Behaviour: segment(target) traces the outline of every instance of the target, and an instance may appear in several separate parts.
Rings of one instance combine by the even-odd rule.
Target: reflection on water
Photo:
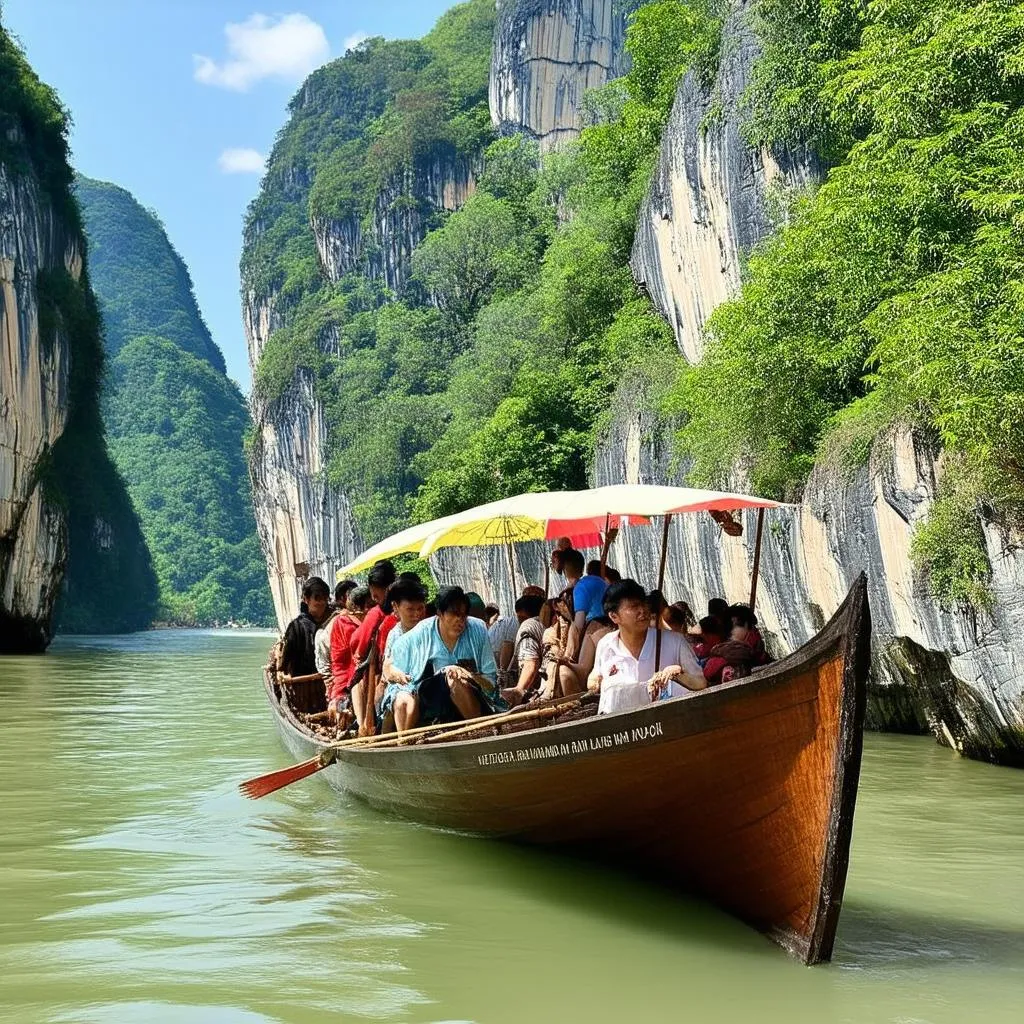
[[[126,638],[62,639],[45,658],[0,660],[0,1019],[21,1022],[165,1022],[478,1021],[773,1021],[1018,1022],[1024,989],[1024,773],[964,762],[924,740],[868,736],[847,895],[833,966],[806,970],[747,928],[702,904],[554,854],[452,836],[382,818],[311,779],[254,804],[236,794],[238,780],[287,762],[263,703],[259,671],[270,638],[249,633],[166,631]]]

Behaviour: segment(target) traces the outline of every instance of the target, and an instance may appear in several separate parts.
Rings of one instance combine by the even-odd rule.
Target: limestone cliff
[[[749,22],[749,1],[741,0],[725,22],[718,72],[711,88],[705,88],[692,71],[681,80],[668,126],[664,131],[660,157],[651,189],[639,216],[631,264],[636,279],[673,327],[680,350],[693,363],[702,353],[701,328],[715,307],[738,290],[743,257],[775,228],[784,212],[786,193],[812,182],[822,173],[812,153],[751,148],[742,137],[742,102],[760,46]]]
[[[78,210],[71,193],[72,173],[67,161],[67,120],[53,91],[41,83],[9,36],[0,28],[0,433],[0,652],[43,650],[51,640],[57,614],[64,625],[80,631],[129,631],[149,624],[155,605],[155,578],[135,513],[106,448],[99,406],[103,361],[99,316],[85,266],[85,245]]]
[[[489,90],[492,121],[502,135],[522,132],[536,139],[543,153],[577,137],[583,125],[585,91],[603,86],[624,72],[626,12],[637,4],[624,4],[615,0],[499,0]]]
[[[49,643],[54,603],[60,591],[66,561],[66,517],[61,507],[45,497],[42,476],[47,457],[67,424],[70,362],[70,342],[66,335],[59,335],[55,343],[47,344],[40,330],[37,282],[41,274],[58,266],[77,276],[81,268],[81,253],[75,239],[65,232],[32,176],[14,176],[0,163],[0,651],[41,650]]]
[[[400,295],[407,284],[412,252],[433,224],[439,212],[452,212],[460,208],[473,193],[482,165],[481,161],[442,152],[417,161],[388,184],[376,197],[365,237],[363,220],[355,215],[341,220],[314,216],[311,221],[321,267],[329,280],[336,282],[349,272],[360,271],[370,280],[379,281],[392,292]]]

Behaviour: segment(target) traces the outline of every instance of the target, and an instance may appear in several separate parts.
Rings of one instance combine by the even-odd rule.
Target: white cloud
[[[221,153],[218,159],[218,166],[223,173],[231,174],[263,173],[265,166],[265,157],[253,148],[228,148]]]
[[[266,78],[277,78],[298,82],[330,58],[330,48],[324,29],[317,23],[302,13],[293,13],[273,18],[256,12],[242,23],[228,23],[224,28],[228,57],[222,63],[203,55],[194,55],[194,79],[199,82],[236,91],[246,91],[257,82]]]
[[[358,48],[361,44],[369,38],[369,34],[363,31],[357,31],[346,38],[343,42],[341,51],[343,54],[350,50]]]

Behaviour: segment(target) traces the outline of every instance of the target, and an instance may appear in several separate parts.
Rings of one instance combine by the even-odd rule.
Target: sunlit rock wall
[[[44,344],[40,337],[37,279],[41,271],[64,266],[77,277],[81,270],[81,252],[42,197],[32,176],[14,176],[0,163],[0,652],[42,650],[49,643],[53,606],[59,592],[66,560],[66,524],[63,510],[46,502],[41,477],[49,451],[64,429],[68,416],[69,342],[60,330],[55,344]]]
[[[322,267],[329,280],[336,281],[349,272],[360,270],[369,278],[382,281],[395,294],[401,293],[408,282],[412,251],[434,224],[438,213],[459,210],[474,192],[477,179],[482,170],[482,161],[441,155],[418,161],[414,167],[383,189],[374,206],[368,239],[363,238],[363,224],[355,217],[342,220],[313,218],[312,226]]]
[[[638,4],[614,0],[500,0],[489,87],[492,121],[502,134],[524,133],[536,139],[543,153],[577,137],[583,125],[583,103],[585,91],[602,86],[624,72],[626,12]]]
[[[749,2],[740,2],[726,22],[716,79],[706,88],[692,71],[681,82],[663,140],[655,177],[639,217],[631,262],[635,277],[673,327],[680,350],[693,363],[702,353],[701,329],[714,308],[738,291],[743,257],[778,226],[792,191],[817,179],[822,171],[809,152],[750,147],[741,135],[743,97],[760,47],[750,24]]]

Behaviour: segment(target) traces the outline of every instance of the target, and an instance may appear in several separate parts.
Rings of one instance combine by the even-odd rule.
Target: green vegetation
[[[748,465],[755,490],[787,496],[798,494],[809,468],[824,451],[865,458],[873,438],[892,423],[913,422],[936,434],[946,452],[945,477],[931,519],[916,537],[914,552],[939,597],[978,602],[989,571],[977,515],[1020,522],[1024,511],[1024,281],[1024,187],[1020,176],[1024,136],[1024,8],[1011,0],[802,0],[760,0],[760,25],[768,44],[751,99],[751,132],[758,140],[814,140],[835,164],[821,188],[797,202],[788,227],[753,254],[742,296],[717,310],[708,327],[709,345],[703,364],[682,377],[672,405],[690,417],[680,436],[682,450],[695,460],[694,477],[705,482],[721,481],[738,458]]]
[[[55,617],[62,629],[79,632],[121,632],[145,628],[152,620],[156,602],[156,581],[139,524],[121,479],[108,454],[100,410],[103,357],[100,319],[85,266],[77,279],[61,266],[39,272],[36,282],[41,342],[53,351],[59,344],[67,344],[69,363],[66,427],[40,470],[48,501],[65,509],[68,533],[68,561],[64,591]],[[72,173],[67,160],[68,118],[54,92],[40,81],[9,36],[0,28],[0,160],[8,173],[36,183],[44,215],[52,211],[56,229],[84,250],[78,209],[71,191]]]
[[[615,389],[625,379],[661,376],[677,359],[669,329],[634,286],[628,264],[635,224],[678,79],[690,65],[711,76],[724,5],[716,0],[648,3],[632,16],[628,42],[634,71],[594,97],[594,121],[573,151],[539,161],[536,146],[520,137],[491,141],[485,103],[494,4],[474,1],[451,10],[422,44],[376,42],[313,75],[292,105],[292,120],[278,139],[262,195],[251,208],[242,277],[251,284],[285,295],[286,325],[271,336],[256,372],[259,399],[273,403],[303,369],[312,373],[331,428],[331,479],[350,495],[364,536],[371,541],[413,517],[425,518],[526,489],[584,486],[596,439]],[[372,203],[414,177],[417,159],[482,153],[484,170],[472,199],[445,220],[430,212],[431,230],[411,256],[412,282],[399,299],[383,292],[367,262],[333,286],[320,279],[308,219],[321,217],[360,222],[366,240]],[[383,82],[376,109],[367,108],[361,82]],[[439,80],[438,90],[414,105],[408,92]],[[406,190],[399,201],[415,205],[422,201]],[[415,128],[394,128],[416,112]]]
[[[160,620],[186,626],[238,620],[264,624],[274,619],[265,567],[257,538],[242,447],[249,420],[246,404],[236,385],[225,376],[223,359],[198,311],[188,272],[154,215],[146,211],[123,188],[79,177],[75,186],[86,228],[95,290],[103,313],[107,350],[111,357],[103,411],[112,454],[140,517],[160,585]]]

